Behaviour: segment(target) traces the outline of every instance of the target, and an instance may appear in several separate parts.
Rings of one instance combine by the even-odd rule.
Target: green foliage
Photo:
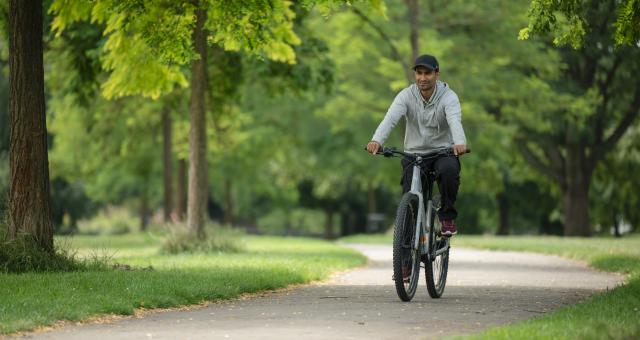
[[[532,34],[542,34],[550,32],[555,37],[553,42],[557,45],[564,45],[569,44],[575,49],[579,48],[585,41],[587,33],[595,29],[590,21],[588,8],[597,3],[580,0],[564,0],[556,1],[532,0],[528,11],[529,21],[528,26],[520,31],[519,38],[526,40]],[[610,34],[618,46],[628,45],[634,47],[640,40],[640,1],[636,0],[613,1],[617,16],[613,24],[615,31]]]
[[[241,234],[237,231],[210,224],[205,229],[206,237],[200,237],[192,233],[186,225],[182,224],[167,225],[168,231],[166,239],[161,248],[161,252],[165,254],[198,253],[235,253],[244,251],[245,248],[241,240]]]
[[[293,20],[296,13],[291,9],[292,1],[275,1],[269,2],[261,0],[242,2],[211,2],[208,12],[209,19],[206,27],[213,33],[212,38],[213,42],[220,43],[225,49],[234,51],[243,50],[249,52],[260,51],[268,58],[273,60],[292,63],[295,59],[295,54],[291,45],[300,44],[300,40],[293,30]]]
[[[162,94],[169,92],[177,86],[185,87],[189,84],[180,66],[191,61],[196,56],[191,48],[191,31],[194,24],[194,7],[188,4],[181,6],[170,6],[169,2],[154,6],[152,1],[141,2],[129,1],[104,1],[91,2],[77,1],[70,2],[62,1],[54,1],[48,11],[55,17],[52,23],[52,30],[59,36],[77,22],[89,22],[103,26],[102,33],[106,39],[100,50],[101,66],[110,74],[102,86],[102,94],[109,99],[135,94],[139,94],[145,97],[157,98]]]
[[[145,308],[166,308],[234,298],[242,294],[286,287],[291,284],[297,284],[326,279],[334,271],[343,270],[364,264],[367,260],[355,251],[322,241],[298,238],[246,237],[246,253],[212,253],[182,254],[178,256],[159,255],[157,251],[163,241],[161,236],[137,233],[119,236],[87,237],[57,237],[57,240],[67,240],[82,254],[90,255],[102,251],[113,254],[113,261],[131,266],[130,270],[117,270],[64,273],[37,273],[0,275],[0,333],[5,334],[50,325],[59,320],[82,320],[107,314],[132,315],[135,310]],[[154,270],[140,270],[151,266]]]
[[[307,12],[315,4],[324,2],[308,1],[298,5],[288,1],[252,1],[232,3],[203,2],[199,5],[206,10],[211,49],[208,68],[209,78],[213,80],[208,95],[212,125],[208,128],[210,175],[216,199],[222,201],[220,188],[233,177],[233,184],[256,178],[256,164],[267,161],[263,149],[274,144],[281,133],[275,129],[263,128],[265,120],[253,118],[263,113],[241,104],[244,93],[256,96],[251,87],[243,88],[243,77],[254,84],[256,75],[270,78],[259,85],[271,93],[282,93],[286,88],[292,93],[309,95],[319,87],[330,87],[332,62],[324,57],[327,48],[302,24]],[[90,3],[54,1],[49,11],[55,17],[52,24],[53,31],[63,38],[77,27],[88,22],[102,32],[102,40],[95,47],[103,69],[102,93],[107,99],[137,94],[154,98],[165,94],[164,109],[171,109],[176,120],[175,146],[180,159],[186,159],[188,125],[178,112],[185,109],[188,94],[180,77],[188,77],[187,65],[197,56],[192,52],[191,39],[196,5],[166,1],[104,1]],[[61,127],[72,123],[81,130],[88,130],[86,136],[61,137],[55,150],[55,164],[69,180],[79,177],[71,170],[78,160],[69,159],[75,145],[87,145],[77,140],[116,141],[107,145],[107,150],[120,143],[128,145],[130,137],[119,134],[119,127],[107,113],[112,110],[121,111],[121,105],[108,105],[98,100],[82,110],[73,107],[76,103],[64,93],[78,93],[76,87],[66,85],[66,79],[51,80],[51,84],[63,84],[71,90],[55,93],[53,109],[56,114],[68,116],[59,119],[55,127],[61,135]],[[142,194],[137,189],[125,192],[126,188],[149,187],[148,181],[155,171],[143,173],[132,171],[139,166],[150,166],[157,163],[142,156],[154,156],[154,151],[147,149],[141,153],[134,153],[122,163],[112,157],[126,158],[123,153],[112,152],[94,164],[83,165],[82,180],[92,180],[86,187],[90,196],[100,201],[111,201]],[[269,187],[268,192],[285,197],[287,202],[292,202],[295,184],[274,168],[272,174],[287,183],[288,191]],[[236,190],[240,209],[247,209],[255,201],[251,188],[244,184]],[[75,73],[72,55],[60,54],[57,64]],[[138,109],[142,101],[126,98],[119,101]],[[289,159],[279,158],[278,163],[285,168]],[[257,196],[266,194],[258,183]],[[78,43],[65,41],[61,48]],[[85,109],[92,113],[88,119],[84,113]],[[376,1],[371,1],[378,9],[381,5]],[[93,191],[99,188],[109,194]],[[342,2],[331,1],[332,6]],[[136,145],[153,145],[145,142]],[[156,193],[146,193],[153,197]]]
[[[77,231],[77,222],[80,218],[92,216],[97,209],[97,206],[86,194],[80,182],[70,183],[59,177],[50,180],[51,210],[54,227],[54,233],[73,233]]]
[[[77,106],[73,95],[53,96],[49,103],[49,107],[53,114],[49,124],[49,131],[55,135],[52,149],[49,155],[52,179],[59,176],[70,182],[83,181],[85,191],[90,198],[98,202],[118,203],[132,197],[158,197],[152,194],[160,191],[159,185],[154,185],[160,182],[160,164],[161,156],[159,129],[161,103],[143,101],[138,98],[128,98],[115,101],[108,101],[98,97],[87,107]],[[53,77],[48,84],[56,81]],[[71,130],[75,133],[64,133]]]
[[[102,64],[109,76],[102,86],[103,95],[109,99],[136,94],[155,99],[170,92],[177,87],[187,87],[187,78],[182,67],[198,57],[193,50],[191,35],[195,22],[195,11],[199,6],[207,12],[208,19],[204,28],[210,32],[209,42],[222,46],[225,50],[246,52],[277,61],[289,63],[295,63],[295,52],[292,46],[300,44],[300,39],[293,30],[295,14],[290,1],[270,1],[258,0],[239,2],[204,2],[194,6],[191,2],[179,3],[172,1],[122,1],[104,0],[89,2],[78,1],[72,2],[60,0],[53,2],[49,10],[54,17],[51,28],[59,36],[77,22],[87,21],[104,26],[103,33],[106,38],[101,53]]]
[[[616,28],[615,40],[618,45],[637,43],[640,36],[640,0],[628,0],[622,2],[618,10],[618,20],[614,25]]]

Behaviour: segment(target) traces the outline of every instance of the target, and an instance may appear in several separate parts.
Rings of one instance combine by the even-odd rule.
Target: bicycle
[[[453,156],[453,149],[447,149],[423,155],[407,153],[390,148],[384,148],[376,153],[388,157],[402,157],[410,161],[413,166],[411,189],[403,195],[398,206],[394,229],[393,252],[393,278],[399,298],[404,301],[410,301],[415,295],[419,279],[420,262],[424,262],[427,290],[431,298],[440,298],[444,291],[448,269],[450,242],[450,236],[444,236],[440,234],[442,226],[439,219],[434,217],[440,205],[440,195],[433,195],[433,185],[437,178],[432,166],[425,171],[422,166],[426,161],[435,159],[442,156]],[[425,175],[427,187],[426,197],[424,197],[421,175]],[[412,271],[407,275],[406,270]]]

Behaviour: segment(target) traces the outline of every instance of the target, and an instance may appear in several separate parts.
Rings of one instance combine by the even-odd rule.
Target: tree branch
[[[405,62],[390,38],[382,29],[381,27],[377,25],[360,10],[354,6],[350,6],[353,12],[362,20],[374,29],[382,39],[386,42],[390,49],[390,55],[391,59],[395,60],[400,63],[407,79],[412,83],[413,80],[409,72],[409,65]]]
[[[523,130],[525,133],[529,141],[534,141],[540,146],[547,156],[549,161],[549,168],[561,176],[565,174],[566,166],[566,162],[565,158],[559,151],[558,142],[554,140],[553,136],[544,135],[529,129],[524,128]],[[521,141],[524,141],[524,138],[521,138]]]
[[[419,24],[418,20],[419,16],[419,6],[417,0],[404,0],[407,7],[407,12],[408,18],[410,25],[410,41],[412,49],[412,61],[418,57],[419,53],[419,39],[418,35],[419,29]]]
[[[533,152],[527,145],[525,138],[516,138],[515,142],[518,149],[520,153],[527,162],[534,168],[543,174],[549,176],[555,180],[563,187],[565,186],[565,182],[562,174],[555,170],[550,166],[546,164],[537,156]]]
[[[603,97],[603,99],[597,114],[594,125],[595,129],[595,137],[596,145],[600,144],[602,140],[604,131],[604,122],[606,107],[609,101],[609,88],[613,80],[615,74],[620,64],[622,59],[619,54],[615,54],[614,62],[606,77],[604,81],[599,82],[599,90]]]
[[[623,117],[610,136],[606,138],[603,142],[595,146],[589,158],[590,164],[595,164],[605,156],[607,152],[611,151],[633,122],[638,116],[640,112],[640,86],[637,86],[634,94],[634,98],[632,102],[629,106]]]

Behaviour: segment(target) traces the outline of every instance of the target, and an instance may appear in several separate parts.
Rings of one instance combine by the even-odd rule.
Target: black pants
[[[424,169],[434,169],[435,171],[441,197],[441,207],[437,213],[441,220],[454,220],[457,216],[457,212],[454,206],[457,196],[460,180],[460,176],[461,166],[458,158],[454,156],[444,156],[437,159],[428,161],[422,165]],[[403,188],[403,194],[410,191],[413,168],[409,161],[402,159],[401,164],[403,168],[403,175],[401,181]],[[425,176],[422,176],[421,181],[423,185],[423,191],[426,196],[427,190],[427,180]]]

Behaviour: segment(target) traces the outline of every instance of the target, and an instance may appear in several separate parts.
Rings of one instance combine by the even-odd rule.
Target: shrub
[[[100,211],[96,215],[89,219],[78,221],[78,233],[86,235],[119,235],[128,233],[135,229],[138,222],[137,217],[132,214],[127,208],[123,207],[108,206]]]
[[[217,225],[212,224],[208,224],[205,229],[205,238],[200,238],[190,232],[185,224],[173,224],[167,226],[167,237],[161,249],[161,253],[168,254],[191,253],[235,253],[244,251],[245,249],[241,239],[242,233],[238,231]]]
[[[39,247],[33,238],[27,235],[19,235],[15,238],[9,237],[6,226],[0,224],[0,273],[52,272],[57,272],[80,271],[105,269],[108,267],[106,259],[95,256],[87,259],[80,259],[76,258],[76,254],[68,250],[68,247],[55,247],[52,252],[47,251]]]

